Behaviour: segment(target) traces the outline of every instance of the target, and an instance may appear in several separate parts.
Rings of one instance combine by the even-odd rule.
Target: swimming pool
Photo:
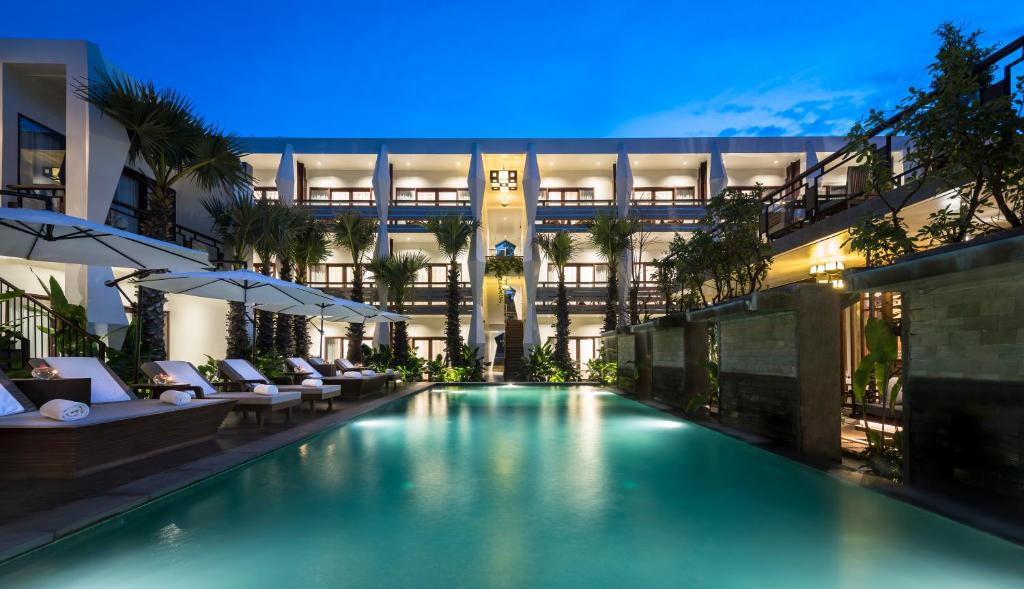
[[[437,388],[394,402],[354,421],[73,536],[0,567],[1,587],[247,587],[864,587],[1021,587],[1024,583],[1024,548],[832,478],[787,460],[597,388],[498,386]]]

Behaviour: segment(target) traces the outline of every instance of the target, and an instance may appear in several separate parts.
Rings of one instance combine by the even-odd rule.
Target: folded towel
[[[396,374],[394,370],[389,368],[385,370],[384,373],[388,375],[394,375]]]
[[[188,391],[180,390],[166,390],[160,394],[159,398],[161,402],[173,405],[180,406],[185,405],[191,402],[192,398]]]
[[[39,410],[42,415],[51,419],[62,421],[76,421],[84,418],[88,416],[90,412],[89,406],[83,403],[62,399],[53,399],[42,405]]]
[[[323,386],[323,382],[321,379],[310,378],[304,379],[301,383],[301,385],[306,386],[315,386],[313,387]]]
[[[365,369],[361,371],[361,374],[365,376],[372,376],[377,375],[375,371],[371,369]]]
[[[254,387],[253,392],[258,394],[270,396],[276,395],[278,393],[278,389],[276,385],[270,384],[259,384]]]
[[[363,377],[362,373],[355,371],[345,371],[342,376],[346,378],[358,379]]]

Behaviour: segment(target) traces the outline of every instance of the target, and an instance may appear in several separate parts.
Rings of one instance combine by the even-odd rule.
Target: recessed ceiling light
[[[639,165],[639,161],[636,161],[636,160],[632,163],[635,165]]]
[[[456,164],[457,166],[461,166],[461,161],[457,161]]]
[[[407,161],[406,163],[405,161],[405,165],[410,167],[411,163]]]
[[[684,167],[686,165],[688,165],[688,161],[684,161],[683,163]]]
[[[322,162],[318,161],[317,164],[319,166],[323,165],[322,164]]]
[[[774,160],[773,163],[774,164],[778,164],[779,162],[778,160]]]
[[[599,162],[595,162],[596,167],[597,166],[599,166],[602,164]]]

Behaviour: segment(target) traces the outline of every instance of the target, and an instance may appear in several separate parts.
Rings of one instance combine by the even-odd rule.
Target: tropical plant
[[[287,251],[299,229],[288,207],[278,201],[258,200],[255,204],[255,217],[252,229],[252,246],[260,260],[260,272],[267,276],[273,276],[274,258],[280,252]],[[265,356],[277,352],[274,331],[274,313],[260,310],[256,312],[257,327],[256,346],[256,356]]]
[[[727,189],[709,200],[702,223],[705,227],[692,232],[688,237],[676,235],[669,246],[669,257],[675,262],[677,283],[686,303],[697,302],[704,306],[754,292],[762,286],[772,260],[770,247],[758,230],[762,206],[761,191],[760,187],[750,192]]]
[[[377,220],[361,215],[357,212],[347,212],[337,216],[334,223],[334,238],[337,245],[349,253],[353,261],[353,271],[350,295],[351,300],[364,303],[364,273],[366,257],[374,245],[378,224]],[[363,361],[362,351],[365,332],[363,323],[350,323],[348,327],[349,344],[348,349],[348,359],[354,363]]]
[[[280,238],[276,245],[278,249],[273,252],[277,262],[279,279],[292,282],[294,267],[294,258],[296,251],[297,241],[309,222],[316,222],[310,212],[304,209],[286,206],[281,206],[278,212],[279,217],[278,221],[282,226],[279,230]],[[305,326],[305,317],[277,313],[274,335],[274,348],[277,354],[284,356],[288,356],[294,353],[295,343],[295,325]]]
[[[404,312],[405,296],[408,288],[413,284],[416,275],[427,267],[429,259],[425,254],[408,252],[397,255],[393,254],[385,258],[375,258],[368,266],[378,280],[387,287],[395,311],[400,314]],[[393,343],[393,349],[396,360],[401,363],[409,358],[409,349],[407,333],[407,326],[404,321],[394,322]]]
[[[940,42],[935,60],[928,68],[930,83],[922,88],[910,88],[907,95],[896,107],[898,115],[874,110],[850,131],[857,153],[867,168],[868,185],[889,209],[888,223],[894,226],[882,231],[890,233],[902,230],[901,210],[921,188],[934,182],[951,192],[955,203],[931,214],[916,238],[923,246],[964,241],[971,236],[1023,225],[1024,215],[1024,77],[1018,78],[1015,90],[1003,95],[988,93],[994,78],[993,68],[980,65],[995,49],[978,45],[979,31],[967,32],[947,21],[935,31]],[[905,189],[891,195],[884,194],[893,187],[890,157],[871,143],[872,130],[889,126],[889,133],[908,138],[902,160],[914,163],[904,178]],[[878,227],[866,227],[876,232]]]
[[[708,385],[703,391],[699,391],[691,396],[688,400],[685,407],[685,411],[690,414],[698,414],[716,399],[719,393],[720,379],[720,370],[718,362],[709,359],[702,363],[708,377]]]
[[[504,297],[508,277],[522,276],[524,271],[523,260],[521,256],[504,256],[492,256],[487,259],[485,265],[485,275],[491,276],[495,277],[499,285],[499,297]]]
[[[201,375],[210,383],[215,384],[222,382],[223,379],[220,373],[218,360],[209,355],[205,355],[206,361],[203,363],[197,366],[197,368]]]
[[[618,275],[619,265],[623,255],[630,247],[632,235],[638,228],[635,220],[630,218],[621,218],[616,214],[598,213],[593,221],[587,226],[588,242],[607,265],[608,277],[607,287],[608,297],[606,303],[603,328],[606,332],[628,324],[628,316],[625,310],[625,302],[618,299]]]
[[[554,353],[554,360],[557,366],[565,370],[570,370],[572,366],[572,359],[569,351],[570,321],[567,290],[565,284],[565,268],[577,251],[577,246],[571,235],[563,230],[552,234],[541,234],[536,237],[534,242],[539,248],[547,259],[549,264],[555,267],[558,280],[556,299],[556,331]]]
[[[293,242],[293,258],[295,266],[295,282],[306,285],[311,268],[327,260],[330,254],[331,240],[329,233],[324,224],[316,220],[312,215],[307,215]],[[292,321],[294,348],[294,356],[307,357],[311,346],[311,342],[308,329],[305,321],[299,318]]]
[[[430,362],[417,356],[415,349],[410,349],[408,354],[403,360],[394,354],[391,346],[383,345],[375,350],[367,346],[362,352],[365,365],[370,368],[380,372],[390,369],[395,371],[401,380],[408,382],[420,381],[424,372],[430,370]]]
[[[652,247],[660,242],[659,234],[649,230],[640,218],[631,213],[629,220],[629,248],[631,264],[627,304],[630,324],[637,324],[641,323],[639,295],[640,285],[644,280],[644,258],[646,254]]]
[[[253,231],[257,224],[256,218],[259,211],[251,194],[235,193],[224,197],[208,197],[203,199],[202,204],[212,220],[214,232],[225,244],[229,250],[231,258],[220,263],[233,264],[241,264],[253,244]],[[249,358],[252,353],[252,346],[247,327],[248,319],[244,303],[232,301],[228,303],[226,343],[227,343],[227,358]]]
[[[255,359],[254,364],[256,369],[270,380],[273,381],[286,375],[285,364],[285,357],[274,351],[267,353],[258,355]]]
[[[37,325],[37,329],[51,338],[57,356],[98,356],[99,348],[94,340],[81,335],[87,328],[87,314],[84,306],[69,302],[60,284],[52,275],[46,283],[36,275],[37,280],[49,299],[50,307],[64,320],[58,320],[51,326]]]
[[[460,265],[458,259],[469,247],[471,237],[480,226],[480,221],[458,215],[446,215],[428,218],[421,225],[434,236],[441,254],[447,258],[449,265],[447,280],[447,300],[445,325],[446,343],[446,353],[449,366],[461,366],[465,360],[461,357],[463,342],[460,330],[459,309],[461,302],[459,282]]]
[[[432,360],[428,361],[426,367],[427,377],[427,381],[438,382],[442,381],[442,374],[446,367],[444,356],[439,354]]]
[[[533,382],[560,382],[579,381],[579,368],[572,362],[567,369],[559,366],[555,360],[553,347],[548,343],[532,347],[525,360],[525,368],[527,379]]]
[[[609,385],[615,384],[617,376],[617,365],[616,361],[605,357],[601,354],[590,359],[587,364],[587,369],[589,378],[602,384]]]
[[[913,253],[916,247],[914,239],[909,236],[900,216],[886,216],[878,214],[861,216],[848,230],[849,238],[842,243],[853,252],[860,253],[864,256],[867,268],[890,264],[898,257]]]
[[[854,401],[863,406],[866,402],[869,387],[874,383],[883,407],[882,428],[880,432],[869,427],[866,411],[862,411],[868,446],[864,454],[870,468],[878,474],[891,478],[899,478],[902,466],[902,435],[898,429],[893,435],[891,441],[886,440],[885,427],[887,422],[895,422],[895,405],[904,384],[898,367],[899,353],[899,338],[893,325],[886,320],[870,317],[864,326],[864,337],[868,352],[861,360],[852,378]]]
[[[129,142],[128,161],[134,165],[144,165],[153,178],[147,183],[145,214],[140,216],[139,225],[142,234],[169,242],[175,242],[175,184],[187,179],[203,190],[230,194],[246,190],[251,186],[251,178],[241,163],[242,150],[237,140],[206,121],[196,113],[190,101],[173,89],[157,89],[152,82],[140,82],[124,74],[98,71],[88,80],[79,80],[75,85],[76,94],[125,128]],[[139,288],[138,303],[143,346],[151,358],[161,360],[166,358],[164,339],[164,294],[150,289]]]

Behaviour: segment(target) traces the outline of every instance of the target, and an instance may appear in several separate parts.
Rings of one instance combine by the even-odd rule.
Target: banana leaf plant
[[[895,405],[904,384],[898,368],[899,339],[889,322],[873,317],[868,319],[864,329],[864,335],[868,353],[861,361],[853,375],[852,383],[855,402],[863,407],[872,381],[878,390],[879,397],[883,408],[882,427],[881,431],[870,429],[867,422],[867,412],[862,410],[865,430],[868,442],[868,457],[879,455],[888,458],[897,458],[901,445],[899,430],[892,437],[892,446],[888,448],[884,432],[887,420],[895,423]]]

